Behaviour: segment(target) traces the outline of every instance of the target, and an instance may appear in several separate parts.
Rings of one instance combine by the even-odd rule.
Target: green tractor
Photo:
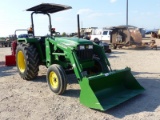
[[[54,13],[60,11],[69,9],[72,7],[63,5],[44,3],[33,7],[26,10],[28,11],[32,11],[31,16],[31,20],[32,24],[31,28],[28,32],[28,38],[18,38],[17,42],[18,44],[16,51],[16,62],[19,73],[22,78],[26,80],[32,80],[37,77],[39,69],[39,65],[45,65],[48,69],[46,75],[47,82],[51,91],[58,95],[63,94],[66,89],[67,83],[67,79],[66,75],[70,73],[75,73],[77,79],[81,89],[80,94],[80,102],[84,105],[90,108],[99,110],[104,111],[117,105],[143,92],[144,88],[138,83],[131,73],[130,68],[126,68],[121,70],[116,71],[111,69],[110,64],[108,60],[102,47],[91,41],[84,39],[76,37],[57,37],[58,34],[53,27],[52,29],[50,13]],[[49,25],[50,35],[39,37],[34,36],[34,28],[33,15],[35,14],[43,14],[48,15],[49,19]]]

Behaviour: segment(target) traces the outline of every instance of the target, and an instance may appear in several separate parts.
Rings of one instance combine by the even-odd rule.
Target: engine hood
[[[92,45],[94,43],[92,41],[80,38],[74,37],[55,37],[55,41],[57,41],[57,42],[67,46],[74,47],[80,45],[84,45],[88,44]]]

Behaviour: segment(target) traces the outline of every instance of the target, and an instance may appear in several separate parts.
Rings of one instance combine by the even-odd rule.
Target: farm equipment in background
[[[13,35],[9,35],[9,38],[11,42],[12,40],[11,45],[11,55],[6,55],[5,58],[5,65],[8,66],[15,66],[16,64],[15,55],[16,55],[17,41],[17,37],[16,32],[19,31],[27,31],[27,29],[17,29],[16,31],[15,29],[15,34]],[[24,38],[24,35],[23,34],[18,36],[21,38]]]
[[[151,40],[150,42],[142,42],[142,37],[145,37],[146,34],[144,34],[145,32],[146,31],[142,28],[138,28],[134,26],[130,26],[130,24],[127,28],[124,24],[123,26],[119,26],[111,27],[110,29],[112,30],[111,35],[111,41],[110,41],[112,45],[113,49],[119,48],[119,49],[123,47],[132,48],[139,48],[143,49],[147,47],[150,47],[151,49],[156,48],[157,50],[157,44],[156,46],[155,38],[157,38],[157,33],[153,31],[148,32],[146,33],[152,34],[148,36],[152,39]]]
[[[8,37],[6,38],[4,38],[0,40],[0,43],[1,47],[11,47],[11,42]]]
[[[122,47],[125,46],[140,46],[138,47],[142,46],[142,36],[138,28],[134,26],[130,26],[126,27],[125,25],[123,26],[119,26],[111,27],[110,29],[112,30],[111,35],[111,41],[110,41],[113,47],[113,49],[115,49],[120,46]]]
[[[8,36],[10,37],[5,37],[0,39],[0,43],[1,47],[11,47],[12,41],[14,41],[16,38],[15,34],[11,35]]]
[[[109,62],[102,47],[91,41],[83,39],[76,37],[57,37],[57,33],[53,27],[52,29],[50,13],[53,13],[64,10],[70,9],[72,7],[58,4],[54,4],[44,3],[33,7],[26,10],[28,11],[32,11],[31,16],[32,28],[30,32],[33,36],[26,38],[18,38],[17,43],[18,45],[16,51],[16,62],[18,71],[21,77],[26,80],[32,80],[37,77],[39,69],[39,65],[44,65],[48,68],[46,76],[47,82],[51,91],[58,95],[63,94],[66,89],[67,85],[67,79],[66,74],[71,72],[75,74],[81,89],[80,94],[80,103],[90,108],[104,111],[117,105],[137,95],[143,93],[144,89],[136,80],[131,73],[130,68],[126,68],[121,70],[112,70]],[[35,29],[34,30],[33,15],[36,14],[43,14],[49,16],[49,27],[50,35],[40,37],[36,37],[34,33]]]
[[[157,32],[157,36],[156,38],[160,39],[160,28]],[[154,33],[156,34],[156,32]],[[155,35],[155,36],[156,36],[156,35]]]
[[[6,55],[5,58],[5,65],[8,66],[15,66],[16,64],[15,56],[16,52],[17,41],[16,40],[17,38],[16,37],[12,35],[12,37],[10,34],[10,39],[12,39],[11,46],[11,55]]]

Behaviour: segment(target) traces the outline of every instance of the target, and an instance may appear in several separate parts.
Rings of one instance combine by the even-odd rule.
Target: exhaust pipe
[[[78,38],[80,38],[80,27],[79,18],[79,14],[77,14],[77,19],[78,31]]]

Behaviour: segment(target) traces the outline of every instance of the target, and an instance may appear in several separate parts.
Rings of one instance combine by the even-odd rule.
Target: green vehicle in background
[[[80,94],[80,102],[84,105],[91,108],[104,111],[117,105],[143,92],[144,88],[138,83],[131,73],[130,68],[126,68],[122,70],[113,71],[102,47],[91,41],[84,39],[76,37],[55,37],[59,35],[52,27],[50,13],[54,13],[60,11],[69,9],[72,7],[63,5],[44,3],[33,7],[26,10],[28,11],[32,11],[31,16],[31,21],[32,23],[31,28],[28,32],[29,36],[28,38],[17,38],[18,45],[16,51],[16,62],[19,73],[22,78],[26,80],[31,80],[37,77],[39,69],[39,65],[45,65],[48,69],[46,74],[46,78],[49,86],[51,90],[58,95],[63,94],[66,89],[67,83],[67,79],[66,75],[71,72],[75,74],[81,89]],[[50,35],[37,38],[34,34],[34,28],[33,15],[35,14],[43,14],[48,15],[49,19],[49,27]]]

